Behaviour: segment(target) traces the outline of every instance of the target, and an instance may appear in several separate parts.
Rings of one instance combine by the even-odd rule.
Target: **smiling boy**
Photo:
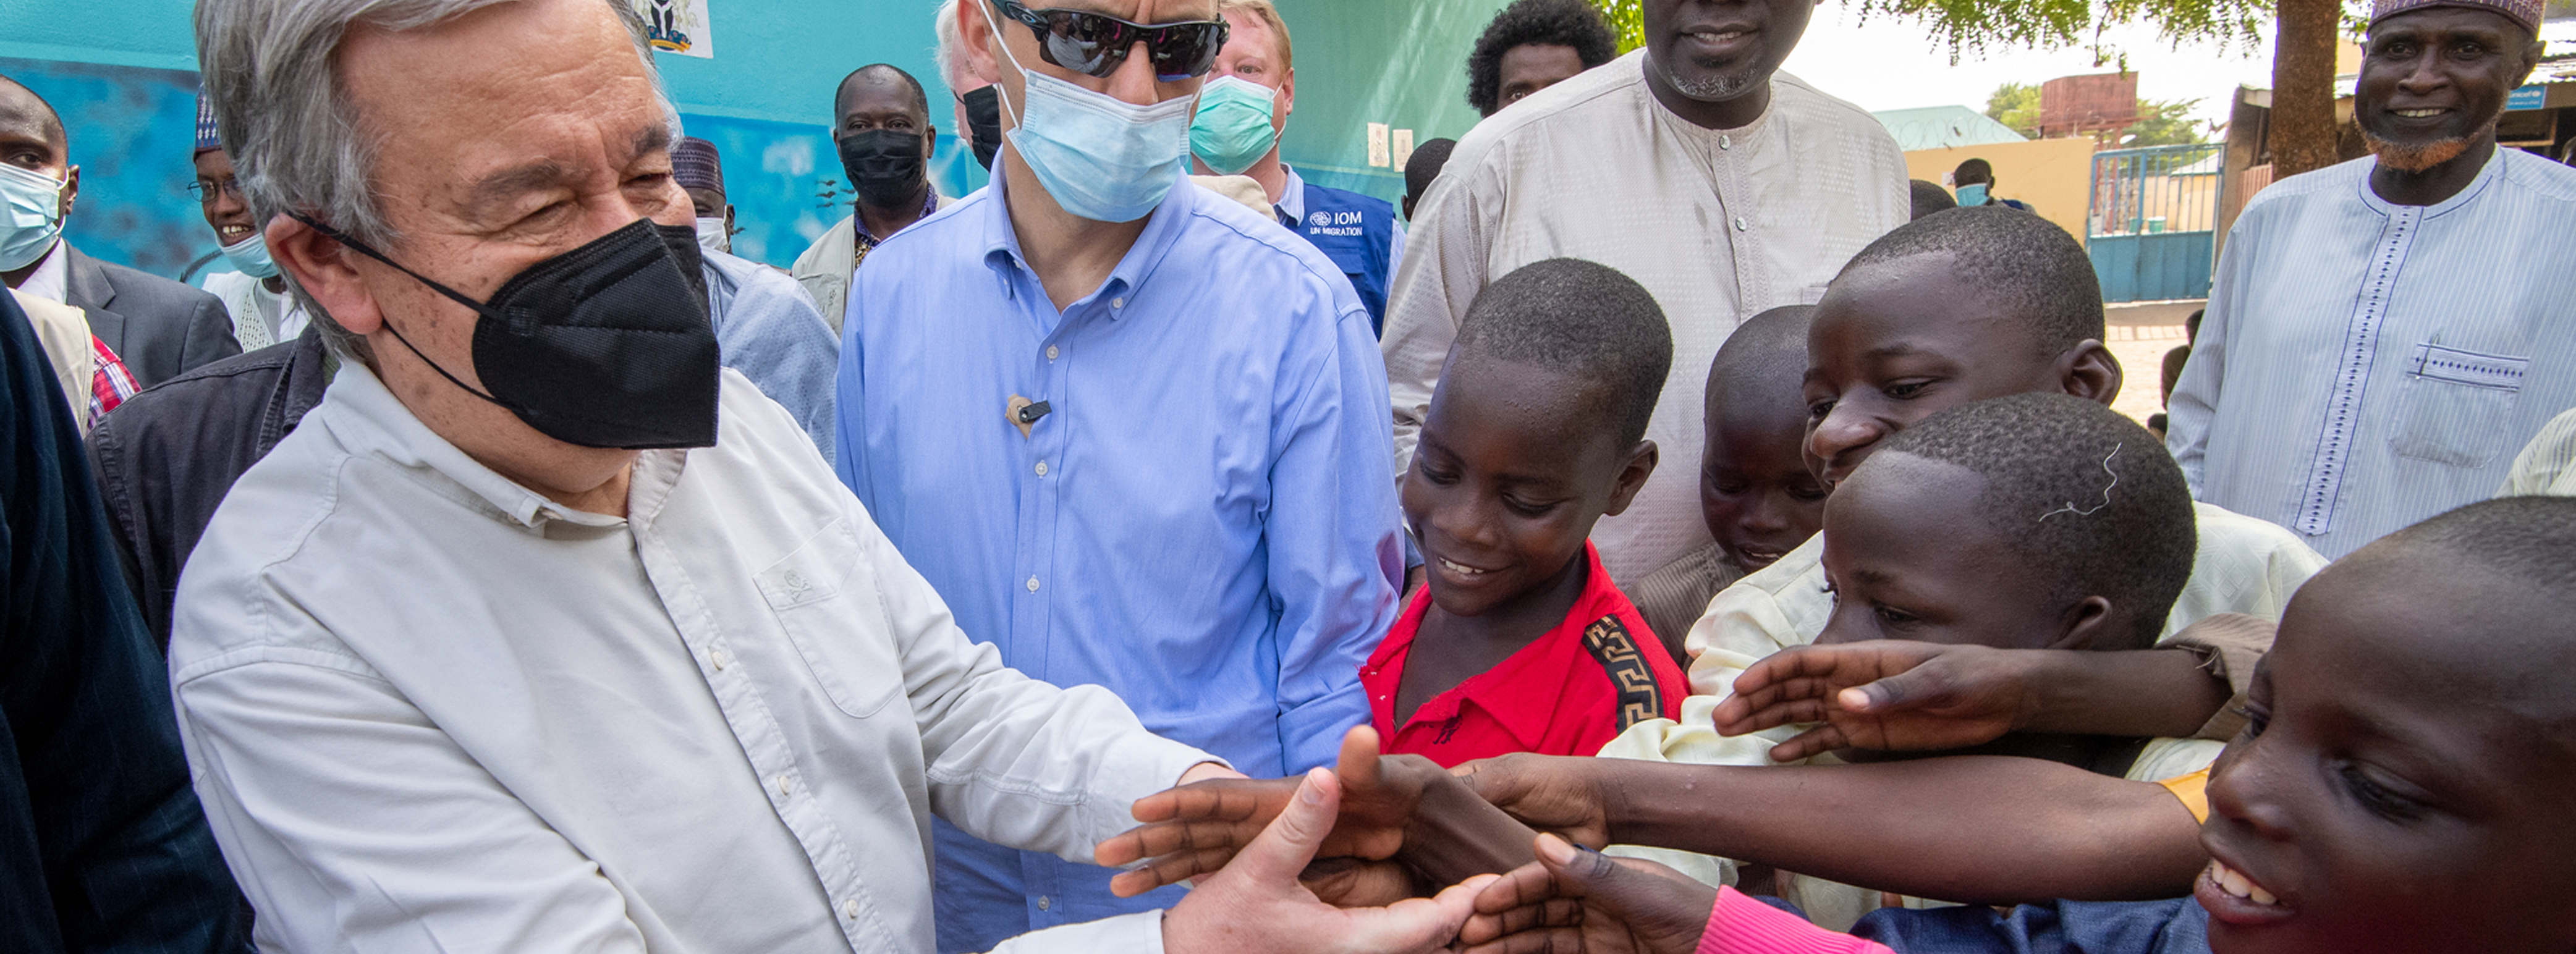
[[[1386,752],[1422,754],[1443,765],[1520,751],[1587,755],[1631,724],[1675,715],[1682,683],[1679,670],[1611,579],[1587,537],[1598,518],[1625,510],[1656,464],[1658,448],[1643,436],[1671,359],[1671,338],[1654,300],[1640,285],[1604,265],[1557,258],[1517,269],[1480,294],[1452,350],[1403,488],[1402,507],[1425,558],[1428,579],[1360,673]]]
[[[1640,950],[1684,952],[2085,951],[2097,954],[2366,954],[2425,951],[2564,952],[2576,945],[2576,922],[2564,917],[2565,898],[2576,892],[2576,831],[2563,824],[2576,802],[2576,704],[2563,689],[2576,653],[2564,622],[2576,600],[2576,500],[2522,497],[2470,505],[2386,537],[2323,571],[2297,596],[2251,689],[2250,723],[2210,774],[2200,842],[2213,859],[2188,899],[2128,904],[2057,903],[2002,911],[1975,907],[1873,913],[1851,937],[1834,935],[1737,894],[1577,853],[1549,836],[1536,845],[1541,860],[1488,887],[1462,941],[1492,943],[1505,925],[1536,926],[1503,915],[1547,898],[1584,897],[1582,926],[1537,927],[1542,932],[1616,934]]]
[[[2107,405],[2121,388],[2122,370],[2102,343],[2105,327],[2097,279],[2082,247],[2054,223],[2005,208],[1955,209],[1906,224],[1861,251],[1828,288],[1810,327],[1804,393],[1811,413],[1804,450],[1807,463],[1829,486],[1843,480],[1890,438],[1933,413],[1985,399],[2024,393],[2060,393]],[[1719,593],[1687,637],[1692,691],[1678,723],[1648,723],[1605,746],[1602,755],[1704,764],[1769,765],[1768,748],[1792,734],[1786,729],[1735,737],[1718,736],[1709,716],[1747,666],[1780,650],[1814,642],[1835,608],[1821,561],[1826,533]],[[2169,635],[2208,615],[2232,611],[2276,620],[2290,593],[2325,561],[2277,526],[2202,504],[2196,507],[2199,544],[2191,574],[2161,631]],[[2134,715],[2124,736],[2175,735],[2173,724],[2211,720],[2210,736],[2227,730],[2222,710],[2230,689],[2241,690],[2256,645],[2170,642],[2143,672],[2094,659],[2092,693]]]

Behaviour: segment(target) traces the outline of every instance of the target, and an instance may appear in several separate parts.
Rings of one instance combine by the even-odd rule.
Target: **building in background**
[[[2039,139],[2079,136],[2091,136],[2098,139],[2115,136],[2138,121],[2137,73],[2135,72],[2060,77],[2043,83]]]

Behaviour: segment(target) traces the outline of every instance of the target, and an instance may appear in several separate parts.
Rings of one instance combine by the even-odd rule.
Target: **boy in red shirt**
[[[1656,465],[1657,447],[1642,435],[1669,370],[1672,346],[1664,316],[1645,289],[1613,269],[1572,258],[1526,265],[1482,290],[1468,312],[1430,405],[1402,496],[1403,511],[1425,558],[1427,581],[1360,673],[1386,752],[1421,754],[1444,766],[1515,752],[1589,756],[1636,721],[1676,717],[1686,681],[1627,598],[1615,587],[1586,538],[1599,517],[1623,511]]]

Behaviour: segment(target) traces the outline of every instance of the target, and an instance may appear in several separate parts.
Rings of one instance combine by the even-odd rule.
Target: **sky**
[[[1811,25],[1783,69],[1832,94],[1873,111],[1958,104],[1982,111],[1991,92],[2004,82],[2039,83],[2061,76],[2117,72],[2116,60],[2096,67],[2091,50],[2084,46],[2048,51],[1992,47],[1981,57],[1966,54],[1954,67],[1946,50],[1931,41],[1929,29],[1913,21],[1880,12],[1861,23],[1857,3],[1830,0],[1817,8]],[[2194,115],[2214,122],[2226,120],[2229,95],[2238,84],[2269,88],[2271,49],[2267,30],[2260,46],[2193,44],[2177,49],[2157,37],[2152,27],[2132,26],[2105,32],[2106,55],[2112,46],[2128,54],[2128,67],[2139,75],[2139,96],[2151,100],[2202,99]]]

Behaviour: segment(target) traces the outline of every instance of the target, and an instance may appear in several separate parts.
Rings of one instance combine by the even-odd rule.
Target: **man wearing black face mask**
[[[1165,787],[1229,773],[1197,748],[1149,736],[1131,709],[1099,687],[1056,688],[1015,673],[959,630],[945,602],[820,459],[791,416],[717,361],[688,197],[671,173],[672,108],[660,95],[640,23],[624,0],[407,0],[407,19],[382,23],[382,0],[200,0],[194,25],[218,120],[275,256],[341,365],[320,405],[232,486],[186,565],[168,657],[176,723],[205,812],[274,949],[424,950],[430,940],[512,949],[930,952],[933,942],[927,829],[935,815],[972,836],[1072,863],[1127,826],[1133,800]],[[1140,915],[1013,942],[1015,951],[1238,951],[1216,929],[1318,946],[1374,924],[1407,929],[1414,951],[1455,933],[1465,901],[1343,916],[1293,887],[1333,809],[1319,781],[1297,844],[1166,916]]]
[[[1002,144],[1002,116],[998,90],[993,77],[977,73],[977,61],[963,54],[958,28],[957,0],[944,0],[935,13],[935,33],[938,39],[935,57],[942,81],[946,83],[956,99],[954,113],[961,136],[973,153],[978,167],[989,169]]]
[[[926,91],[914,77],[890,64],[872,64],[852,72],[841,82],[835,97],[833,140],[855,201],[853,214],[826,231],[796,261],[790,272],[805,288],[837,335],[843,322],[851,273],[877,244],[953,201],[938,194],[927,179],[927,165],[936,141],[936,129],[929,124]]]

